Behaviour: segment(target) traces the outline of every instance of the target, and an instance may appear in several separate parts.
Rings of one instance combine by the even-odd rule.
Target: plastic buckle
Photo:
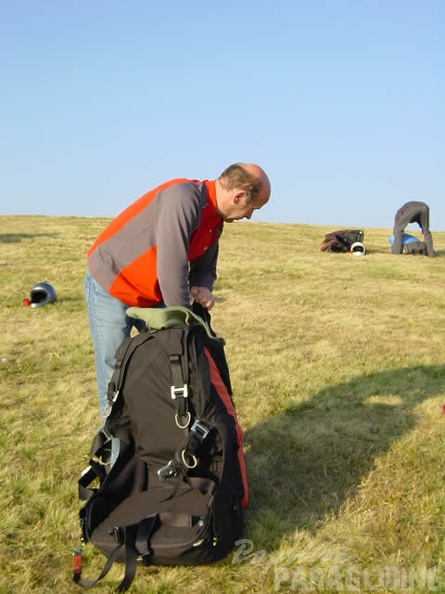
[[[208,435],[210,431],[211,430],[201,422],[199,420],[195,420],[190,430],[190,432],[196,434],[201,441],[203,441]]]
[[[110,530],[109,534],[112,535],[114,540],[116,544],[122,544],[124,541],[122,530],[120,527],[114,527]]]
[[[112,404],[114,404],[118,398],[120,394],[120,390],[118,389],[119,390],[115,390],[112,395],[112,398],[108,400],[111,400]]]
[[[107,395],[107,399],[111,404],[115,403],[120,393],[120,391],[116,386],[115,382],[111,382],[108,384]]]
[[[188,387],[186,383],[182,388],[174,387],[176,386],[171,386],[171,397],[174,401],[177,398],[188,398]]]
[[[144,566],[148,566],[151,565],[151,561],[154,555],[154,552],[152,548],[150,548],[148,552],[140,556],[140,561]]]

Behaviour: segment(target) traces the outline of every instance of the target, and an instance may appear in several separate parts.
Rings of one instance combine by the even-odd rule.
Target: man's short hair
[[[262,185],[262,180],[248,172],[244,167],[242,163],[235,163],[226,168],[219,177],[221,185],[227,190],[239,189],[247,193],[246,203],[251,202],[260,192]]]

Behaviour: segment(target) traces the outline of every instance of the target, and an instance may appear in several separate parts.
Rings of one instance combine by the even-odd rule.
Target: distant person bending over
[[[170,180],[146,193],[120,213],[99,235],[88,252],[88,269],[84,283],[91,333],[94,347],[100,411],[104,421],[108,413],[107,388],[114,369],[116,351],[135,326],[140,332],[146,323],[126,316],[128,306],[148,307],[179,306],[189,307],[193,300],[210,309],[214,306],[213,286],[216,275],[219,239],[225,222],[229,223],[244,218],[250,219],[254,212],[266,204],[270,198],[271,188],[267,175],[258,165],[239,163],[230,166],[214,181],[181,179]]]
[[[394,227],[393,231],[394,239],[391,251],[394,254],[400,254],[402,251],[402,239],[403,233],[407,225],[411,223],[417,223],[422,231],[422,241],[425,241],[428,256],[432,257],[435,256],[433,245],[432,236],[429,227],[429,207],[426,203],[418,201],[411,201],[404,204],[397,212],[395,216]]]

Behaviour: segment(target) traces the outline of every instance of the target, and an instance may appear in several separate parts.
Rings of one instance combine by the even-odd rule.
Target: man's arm
[[[193,299],[208,309],[211,309],[215,303],[212,292],[215,279],[216,279],[216,270],[219,247],[218,242],[214,242],[208,249],[203,256],[194,260],[190,264],[189,282],[190,286],[190,292]]]
[[[164,303],[168,306],[176,305],[189,306],[190,302],[189,284],[188,280],[189,270],[188,254],[191,235],[200,224],[202,208],[200,190],[192,183],[173,186],[164,191],[162,195],[158,197],[158,206],[156,216],[157,274]]]

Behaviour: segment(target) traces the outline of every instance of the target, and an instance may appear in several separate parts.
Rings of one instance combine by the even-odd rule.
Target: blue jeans
[[[115,360],[115,354],[118,348],[130,334],[133,326],[139,331],[143,330],[146,326],[144,321],[131,318],[126,315],[127,305],[109,295],[94,278],[88,270],[84,280],[84,292],[88,310],[88,314],[95,355],[96,374],[99,400],[99,407],[103,423],[109,412],[107,393],[109,384],[114,370]]]

